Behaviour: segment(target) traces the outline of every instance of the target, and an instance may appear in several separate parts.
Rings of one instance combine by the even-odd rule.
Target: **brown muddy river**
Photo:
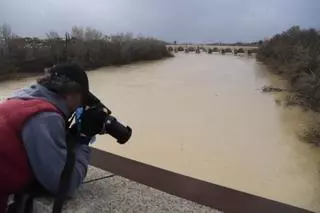
[[[277,82],[267,75],[263,66],[256,62],[253,58],[204,54],[196,55],[189,55],[181,54],[173,58],[161,61],[124,66],[103,68],[89,73],[92,91],[111,109],[116,116],[131,126],[134,132],[131,140],[125,145],[118,145],[110,136],[100,136],[95,144],[96,147],[142,162],[228,187],[311,210],[320,212],[320,177],[319,172],[320,150],[298,140],[296,130],[300,129],[303,123],[315,118],[312,114],[303,113],[298,109],[283,109],[275,104],[275,96],[261,93],[259,89],[266,84]],[[2,83],[0,87],[0,96],[6,96],[14,89],[27,85],[32,79]]]

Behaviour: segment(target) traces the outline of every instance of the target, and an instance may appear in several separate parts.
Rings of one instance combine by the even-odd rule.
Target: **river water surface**
[[[315,118],[304,114],[298,109],[283,109],[275,104],[275,96],[260,93],[260,87],[275,82],[266,73],[265,68],[252,58],[216,55],[210,55],[178,54],[176,57],[160,61],[130,65],[119,67],[108,67],[89,72],[91,90],[112,110],[114,115],[130,125],[133,129],[132,139],[125,145],[119,145],[109,136],[99,136],[94,146],[125,157],[224,186],[311,210],[320,212],[320,178],[319,171],[320,153],[318,149],[299,141],[295,132],[303,123],[302,119]],[[0,95],[4,97],[13,90],[31,83],[33,79],[7,82],[0,85]]]

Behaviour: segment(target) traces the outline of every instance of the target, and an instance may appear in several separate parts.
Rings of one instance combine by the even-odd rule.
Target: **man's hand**
[[[80,133],[83,134],[88,137],[93,137],[94,135],[102,133],[104,128],[105,122],[106,113],[103,111],[99,109],[95,108],[89,108],[84,111],[81,117],[80,129]]]
[[[78,127],[76,123],[74,124],[69,128],[68,132],[69,136],[79,144],[82,144],[89,145],[90,141],[91,141],[92,137],[81,135],[78,133]]]

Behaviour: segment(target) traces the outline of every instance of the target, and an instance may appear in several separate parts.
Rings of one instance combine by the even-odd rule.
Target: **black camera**
[[[117,120],[116,118],[110,115],[107,115],[105,119],[105,133],[110,135],[116,139],[118,143],[123,144],[127,142],[130,138],[132,133],[132,129],[128,126],[125,126],[118,121]]]
[[[111,115],[111,110],[106,107],[96,96],[91,93],[89,93],[89,95],[87,105],[91,107],[96,107],[97,109],[102,110],[104,115],[105,125],[104,132],[101,133],[104,134],[108,134],[117,139],[117,142],[121,144],[125,144],[130,138],[132,134],[132,129],[128,126],[123,125],[122,123],[118,121],[115,117]]]

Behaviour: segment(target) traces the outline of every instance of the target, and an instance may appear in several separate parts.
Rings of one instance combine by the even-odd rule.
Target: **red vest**
[[[7,196],[12,193],[16,193],[24,189],[33,179],[32,171],[28,162],[28,158],[21,137],[21,132],[26,121],[40,112],[56,112],[62,114],[57,108],[47,101],[34,99],[30,100],[11,99],[0,103],[0,213],[6,208],[1,205],[6,205]]]

